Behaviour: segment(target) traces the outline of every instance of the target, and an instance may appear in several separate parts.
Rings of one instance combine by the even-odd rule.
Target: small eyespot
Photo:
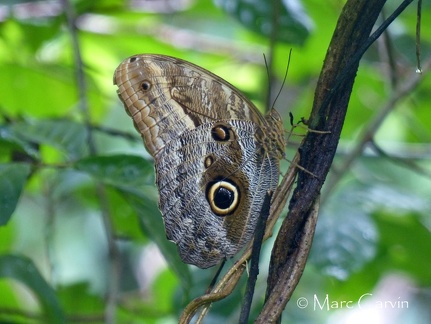
[[[211,134],[214,140],[219,141],[229,141],[231,137],[232,130],[228,125],[222,124],[218,124],[213,127],[211,131]]]
[[[151,86],[151,85],[150,81],[146,80],[144,80],[141,84],[141,88],[143,91],[147,91],[150,90]]]
[[[214,156],[212,155],[207,155],[209,156],[205,157],[204,164],[205,168],[209,168],[214,162]]]
[[[129,59],[129,63],[132,63],[137,60],[137,57],[132,57]]]

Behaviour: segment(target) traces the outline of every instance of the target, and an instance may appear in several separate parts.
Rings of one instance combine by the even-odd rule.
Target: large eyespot
[[[238,188],[235,183],[228,179],[223,179],[210,182],[207,187],[206,193],[206,197],[209,203],[212,210],[216,215],[221,216],[226,216],[233,213],[238,206],[240,201],[240,192]]]
[[[233,131],[230,125],[222,124],[216,124],[211,130],[211,134],[214,140],[219,141],[229,141],[231,138],[233,134]]]
[[[151,86],[151,82],[147,80],[143,80],[145,81],[142,81],[141,85],[141,89],[144,91],[146,91],[150,90]]]

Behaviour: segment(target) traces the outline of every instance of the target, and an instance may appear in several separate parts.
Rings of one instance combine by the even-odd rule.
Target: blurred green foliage
[[[149,323],[174,323],[187,303],[204,292],[216,270],[200,270],[181,263],[173,244],[166,240],[157,202],[152,163],[115,93],[112,83],[113,71],[124,58],[137,53],[157,53],[180,57],[207,68],[235,85],[262,109],[268,82],[262,54],[269,52],[268,25],[272,20],[272,1],[248,1],[133,1],[107,0],[91,1],[72,1],[85,77],[85,97],[79,97],[75,49],[61,1],[0,1],[0,320],[19,323],[44,322],[103,322],[110,307],[107,296],[116,297],[115,318],[118,322]],[[429,306],[431,299],[431,198],[431,125],[431,78],[424,73],[422,82],[388,114],[373,140],[387,155],[368,147],[349,169],[341,171],[343,176],[324,201],[310,257],[302,279],[285,311],[283,323],[342,323],[350,313],[363,320],[379,311],[395,323],[431,322]],[[314,88],[342,5],[340,1],[302,0],[302,7],[288,6],[281,11],[280,38],[274,50],[274,68],[277,78],[271,86],[277,92],[286,68],[289,50],[293,51],[286,84],[275,105],[289,129],[289,111],[297,118],[308,116],[312,105]],[[391,96],[397,95],[397,87],[415,73],[415,38],[416,10],[412,5],[389,28],[390,51],[386,51],[381,39],[367,52],[360,66],[334,166],[336,171]],[[211,308],[208,322],[237,322],[243,287]],[[431,59],[431,6],[424,2],[422,22],[422,57],[424,62]],[[258,311],[264,297],[266,268],[272,242],[264,244],[254,312]],[[409,301],[408,307],[380,307],[374,300]],[[365,293],[371,308],[358,308],[358,301]],[[340,306],[340,301],[354,301],[353,309]],[[397,4],[389,1],[385,10],[390,14]],[[86,101],[89,108],[89,121],[81,108]],[[315,308],[324,302],[326,295],[332,307]],[[388,53],[395,59],[396,71],[389,64]],[[301,297],[309,301],[306,307],[300,306]],[[89,145],[89,134],[94,142],[94,150]]]

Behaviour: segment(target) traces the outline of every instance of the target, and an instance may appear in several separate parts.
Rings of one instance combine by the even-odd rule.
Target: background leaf
[[[33,143],[49,145],[54,147],[66,154],[69,159],[75,159],[83,155],[86,149],[86,131],[83,125],[70,120],[36,120],[31,122],[26,122],[16,123],[13,127],[14,134],[19,137]]]
[[[132,207],[139,218],[142,229],[146,235],[156,242],[166,259],[185,287],[191,287],[191,276],[187,266],[180,259],[175,245],[167,240],[164,229],[161,215],[156,203],[157,199],[155,190],[151,190],[147,187],[154,184],[154,172],[153,164],[142,158],[137,156],[123,155],[115,155],[117,156],[95,157],[88,158],[78,161],[75,166],[78,170],[87,172],[100,181],[117,188],[122,194],[125,199]]]
[[[28,177],[30,173],[30,165],[26,164],[0,164],[0,226],[7,224],[18,203],[20,196]]]
[[[0,258],[0,277],[5,278],[9,278],[17,280],[21,282],[31,289],[37,296],[45,312],[47,319],[52,323],[64,323],[64,317],[63,312],[58,301],[55,293],[41,275],[36,267],[31,260],[23,256],[9,255],[2,255]]]
[[[175,272],[184,288],[189,290],[192,285],[192,280],[190,271],[187,265],[183,263],[179,256],[176,245],[166,239],[165,231],[163,225],[161,214],[153,200],[153,204],[148,202],[148,197],[144,197],[127,193],[125,193],[124,196],[127,202],[130,203],[135,210],[140,220],[143,231],[157,244],[173,271]]]
[[[245,26],[251,30],[267,37],[271,37],[272,30],[274,27],[274,15],[277,14],[278,20],[276,38],[280,41],[289,43],[302,45],[306,40],[313,24],[310,18],[307,14],[299,1],[290,1],[284,0],[279,3],[275,1],[258,1],[236,0],[214,0],[215,4],[219,6],[242,23]]]
[[[0,149],[2,150],[1,155],[3,158],[19,153],[17,152],[23,153],[36,160],[40,158],[36,145],[25,140],[19,137],[19,135],[14,132],[12,128],[8,125],[3,125],[5,126],[0,126],[0,144],[1,142]]]
[[[74,166],[77,170],[85,172],[89,174],[98,180],[107,184],[115,187],[124,191],[136,194],[142,194],[142,190],[147,186],[154,186],[154,168],[152,163],[139,156],[125,155],[112,155],[110,156],[105,156],[87,157],[76,162]]]
[[[376,255],[378,240],[378,232],[370,214],[364,209],[362,203],[353,197],[358,194],[357,188],[353,189],[346,188],[343,192],[338,195],[334,195],[322,214],[321,220],[316,228],[315,239],[319,244],[313,247],[310,257],[310,262],[327,274],[341,280],[345,280],[365,266],[366,263],[373,259]]]

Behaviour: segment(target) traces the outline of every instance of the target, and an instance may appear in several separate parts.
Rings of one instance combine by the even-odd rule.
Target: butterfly
[[[142,137],[146,148],[154,159],[157,185],[159,193],[159,206],[163,219],[167,238],[175,243],[184,262],[203,268],[207,268],[233,256],[252,239],[265,195],[277,188],[279,179],[279,161],[284,155],[285,140],[282,119],[274,108],[264,117],[254,104],[229,83],[211,72],[189,62],[177,58],[154,54],[142,54],[128,57],[115,69],[114,82],[118,87],[118,95]]]

